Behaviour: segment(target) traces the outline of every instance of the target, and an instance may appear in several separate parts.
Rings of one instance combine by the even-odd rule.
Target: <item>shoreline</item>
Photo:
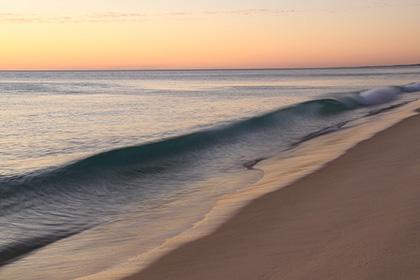
[[[15,279],[44,279],[53,276],[57,279],[121,279],[144,269],[163,256],[188,243],[211,234],[255,199],[284,187],[317,170],[361,141],[413,113],[398,107],[419,97],[420,84],[412,81],[419,69],[392,68],[388,71],[356,69],[350,73],[344,69],[324,72],[310,71],[296,71],[285,77],[280,73],[255,72],[251,73],[236,72],[227,78],[216,74],[210,84],[207,75],[183,75],[172,78],[160,72],[155,88],[157,95],[149,95],[147,89],[154,77],[138,73],[111,75],[102,74],[86,77],[76,73],[73,77],[76,84],[60,83],[61,75],[46,76],[37,74],[26,76],[11,74],[5,77],[6,107],[26,120],[18,130],[11,126],[4,140],[11,145],[3,165],[5,172],[2,182],[8,198],[3,206],[6,238],[2,249],[24,253],[23,257],[0,268],[0,278]],[[33,113],[40,129],[50,126],[45,114],[35,115],[42,109],[36,101],[41,94],[44,104],[54,105],[58,99],[68,105],[58,116],[57,128],[61,133],[52,139],[48,133],[40,134],[31,126]],[[82,227],[82,232],[64,238],[60,233],[75,232]],[[138,106],[132,106],[133,102],[152,105],[145,110]],[[38,92],[38,82],[45,82],[49,86]],[[99,104],[98,112],[90,114],[88,108]],[[68,113],[75,117],[71,124],[63,117]],[[89,126],[77,126],[85,120],[87,115],[90,119]],[[8,86],[11,78],[18,83],[14,89]],[[22,138],[25,148],[20,150],[17,140]],[[26,103],[31,104],[26,112],[19,109]],[[104,93],[110,103],[101,104]],[[167,119],[169,112],[175,114],[175,120]],[[127,110],[114,110],[117,98],[119,107]],[[81,155],[78,159],[67,161],[73,155]],[[187,111],[181,104],[191,104]],[[38,136],[23,139],[21,135]],[[95,94],[100,88],[105,89],[99,95]],[[22,99],[21,90],[29,100]],[[212,110],[204,110],[209,103]],[[111,116],[116,122],[107,122]],[[74,95],[75,84],[79,93]],[[77,103],[84,106],[70,107]],[[128,79],[134,83],[124,83]]]
[[[191,250],[195,251],[197,246],[200,247],[210,239],[220,235],[228,225],[233,224],[248,211],[253,205],[260,204],[260,200],[268,199],[281,193],[286,189],[290,189],[297,184],[301,184],[300,181],[307,181],[313,176],[319,176],[318,173],[325,174],[324,170],[335,166],[337,161],[340,162],[344,158],[351,156],[354,152],[354,150],[360,150],[360,146],[365,146],[376,139],[382,139],[381,135],[390,131],[394,130],[413,118],[420,119],[420,117],[409,117],[415,113],[408,114],[408,111],[418,108],[418,104],[402,106],[405,109],[396,109],[400,113],[405,112],[406,116],[398,120],[394,120],[395,123],[388,124],[387,126],[372,134],[378,134],[371,138],[364,135],[365,139],[356,142],[364,141],[353,147],[348,147],[349,151],[346,152],[347,148],[343,151],[344,155],[337,155],[336,159],[328,163],[318,171],[312,170],[305,171],[310,174],[300,179],[297,178],[290,178],[290,182],[285,184],[289,186],[287,187],[276,190],[266,191],[267,194],[260,195],[253,199],[249,199],[250,203],[241,209],[213,232],[207,235],[203,234],[194,241],[189,240],[181,242],[178,242],[178,246],[172,246],[171,250],[166,251],[156,260],[138,272],[124,279],[166,279],[167,275],[171,275],[171,279],[188,279],[188,270],[194,269],[194,265],[186,265],[186,256],[190,256],[190,260],[201,267],[204,266],[205,263],[209,265],[214,262],[206,263],[206,260],[198,261],[203,258],[208,259],[206,252],[206,250],[212,251],[210,247],[220,247],[221,244],[228,251],[231,242],[225,241],[216,244],[214,243],[210,246],[204,247],[202,252],[194,256],[191,255]],[[256,169],[263,165],[262,169],[270,168],[275,160],[278,164],[278,159],[268,159],[256,164]],[[249,245],[248,248],[242,248],[242,250],[247,250],[251,251],[258,250],[255,246]],[[217,270],[213,270],[209,275],[215,279],[221,275],[212,274]],[[277,178],[265,178],[265,181],[269,181],[272,183]],[[334,138],[334,134],[332,135],[328,135],[322,138]],[[203,269],[206,271],[209,269],[200,268],[200,273],[204,273]],[[178,274],[176,273],[185,273],[180,276],[173,276]],[[263,215],[270,216],[271,214],[267,212]],[[391,114],[398,114],[398,112],[391,112]],[[202,278],[206,279],[206,276],[199,276]],[[271,172],[265,172],[267,176]],[[238,229],[238,235],[242,235],[240,232]],[[295,179],[299,181],[292,183]],[[245,280],[247,275],[243,275]],[[231,264],[234,268],[235,263]],[[276,226],[275,222],[272,226]],[[226,265],[226,268],[231,266]],[[407,121],[403,119],[408,118]],[[235,249],[231,252],[234,253]],[[418,103],[417,101],[412,103]],[[271,168],[277,168],[277,166]],[[260,272],[264,274],[264,271]]]
[[[190,243],[210,235],[238,214],[249,204],[263,196],[274,192],[293,183],[297,180],[322,168],[326,164],[344,154],[350,149],[362,141],[370,138],[377,133],[397,123],[406,118],[415,114],[414,110],[420,107],[420,101],[415,101],[391,110],[386,110],[378,114],[351,121],[339,130],[332,133],[328,133],[306,141],[297,146],[264,159],[260,158],[248,162],[252,172],[257,172],[260,179],[236,191],[227,193],[215,200],[206,212],[182,231],[171,236],[147,250],[142,250],[141,243],[128,248],[119,248],[118,252],[127,249],[131,250],[128,258],[121,254],[115,254],[103,268],[93,269],[74,278],[80,280],[94,280],[99,279],[103,280],[122,279],[131,275],[136,275],[153,264],[158,260],[170,254],[179,248],[186,246]],[[60,252],[60,248],[66,248],[66,238],[60,246],[42,249],[28,259],[36,257],[40,260],[47,260],[65,252]],[[5,276],[23,272],[17,267],[8,267],[1,274]],[[101,256],[94,253],[89,256],[92,267],[99,264],[96,259],[101,260]],[[73,257],[68,256],[68,262],[72,262]],[[65,280],[65,274],[59,274]],[[133,228],[133,234],[137,234]]]

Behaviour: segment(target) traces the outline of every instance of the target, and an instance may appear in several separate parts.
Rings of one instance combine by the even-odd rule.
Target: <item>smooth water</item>
[[[221,195],[242,189],[259,178],[259,172],[250,168],[253,160],[271,156],[316,136],[339,129],[348,122],[416,98],[420,85],[410,83],[420,81],[420,67],[388,67],[384,68],[218,71],[20,72],[0,72],[0,228],[0,275],[17,279],[47,279],[53,273],[55,279],[70,279],[95,273],[153,248],[164,240],[181,232],[203,217]]]

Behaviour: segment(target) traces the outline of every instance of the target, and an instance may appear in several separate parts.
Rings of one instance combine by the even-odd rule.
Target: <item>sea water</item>
[[[348,123],[395,107],[418,98],[420,66],[336,69],[174,71],[26,72],[0,72],[0,253],[0,279],[71,279],[95,274],[149,251],[168,239],[183,232],[205,216],[219,198],[228,193],[240,191],[261,178],[261,172],[252,168],[253,163],[288,150],[314,137],[339,130]]]

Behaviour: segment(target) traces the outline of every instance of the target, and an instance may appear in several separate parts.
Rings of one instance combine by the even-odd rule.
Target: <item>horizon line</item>
[[[254,71],[258,70],[262,71],[267,70],[299,70],[322,69],[344,69],[367,68],[376,68],[399,67],[411,67],[420,66],[420,63],[414,63],[412,64],[384,64],[372,65],[350,66],[331,66],[309,67],[260,67],[254,68],[250,67],[240,68],[148,68],[150,69],[144,68],[123,69],[125,68],[117,69],[108,68],[98,69],[33,69],[16,69],[12,70],[4,69],[0,69],[0,72],[114,72],[147,71],[213,71]]]

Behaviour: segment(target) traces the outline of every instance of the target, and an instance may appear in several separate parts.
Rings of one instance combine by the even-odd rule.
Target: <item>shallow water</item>
[[[70,279],[98,272],[114,264],[147,251],[189,227],[203,217],[219,197],[227,193],[237,191],[258,180],[261,175],[258,171],[245,168],[247,162],[279,153],[304,140],[339,129],[344,124],[390,106],[417,98],[416,87],[396,87],[363,91],[385,86],[402,86],[420,80],[420,67],[396,67],[392,68],[286,70],[206,71],[49,72],[16,73],[0,73],[1,134],[0,145],[0,227],[0,275],[12,276],[16,279],[48,279],[48,275],[55,274],[54,279]]]

